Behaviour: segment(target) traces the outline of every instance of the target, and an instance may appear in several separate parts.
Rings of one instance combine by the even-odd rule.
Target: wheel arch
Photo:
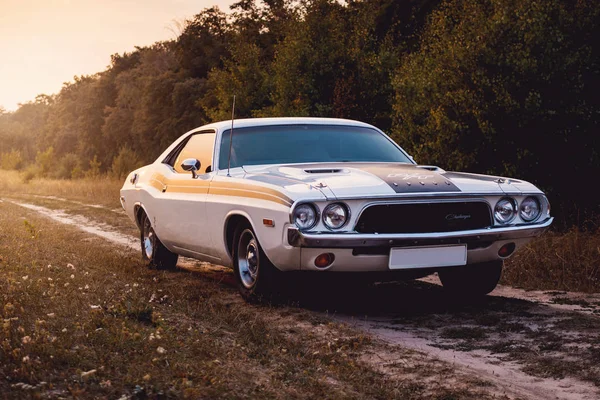
[[[142,217],[144,214],[148,215],[148,214],[145,208],[140,202],[136,202],[134,205],[134,216],[135,222],[138,228],[141,229],[142,221]]]
[[[235,210],[230,212],[226,215],[224,227],[223,236],[225,245],[225,249],[228,257],[233,261],[233,237],[236,228],[240,223],[247,222],[251,227],[260,243],[260,238],[258,238],[258,233],[255,227],[249,214],[243,211]]]

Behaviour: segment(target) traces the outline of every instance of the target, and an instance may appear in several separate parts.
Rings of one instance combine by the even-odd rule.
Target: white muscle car
[[[538,188],[525,181],[500,177],[443,171],[440,167],[416,164],[410,156],[379,129],[358,121],[317,118],[269,118],[228,121],[210,124],[185,133],[160,155],[156,161],[131,173],[121,189],[121,205],[140,230],[142,255],[151,267],[162,269],[174,268],[180,255],[233,268],[241,294],[249,300],[272,293],[289,270],[322,271],[338,278],[351,273],[378,279],[418,278],[437,272],[446,290],[459,295],[483,295],[492,291],[499,280],[504,260],[533,238],[543,233],[553,221],[548,200]]]

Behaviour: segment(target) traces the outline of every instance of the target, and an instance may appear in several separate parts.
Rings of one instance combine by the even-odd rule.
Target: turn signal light
[[[315,262],[314,262],[316,267],[319,268],[326,268],[328,267],[334,262],[335,258],[334,254],[330,253],[323,253],[316,257]]]
[[[514,252],[516,247],[515,243],[508,243],[504,245],[499,249],[498,254],[499,256],[504,258],[508,257]]]

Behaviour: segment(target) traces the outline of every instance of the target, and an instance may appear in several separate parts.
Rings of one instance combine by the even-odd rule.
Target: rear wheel
[[[145,213],[142,218],[140,237],[142,257],[147,263],[149,268],[161,270],[172,270],[176,268],[178,257],[178,255],[169,251],[162,243],[156,235],[149,219]]]
[[[233,240],[233,251],[234,271],[238,285],[239,291],[243,298],[248,301],[252,301],[270,300],[278,287],[281,280],[281,272],[269,260],[262,249],[254,232],[250,226],[246,224],[241,224],[236,229]]]
[[[468,265],[440,270],[438,274],[445,290],[456,297],[476,297],[483,296],[493,291],[500,279],[503,265],[502,260],[488,262]]]

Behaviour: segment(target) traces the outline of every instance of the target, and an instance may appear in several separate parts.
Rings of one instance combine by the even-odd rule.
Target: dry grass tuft
[[[522,249],[506,262],[502,279],[502,283],[527,289],[540,290],[559,290],[589,292],[600,292],[600,232],[583,232],[575,228],[565,233],[548,232]]]

